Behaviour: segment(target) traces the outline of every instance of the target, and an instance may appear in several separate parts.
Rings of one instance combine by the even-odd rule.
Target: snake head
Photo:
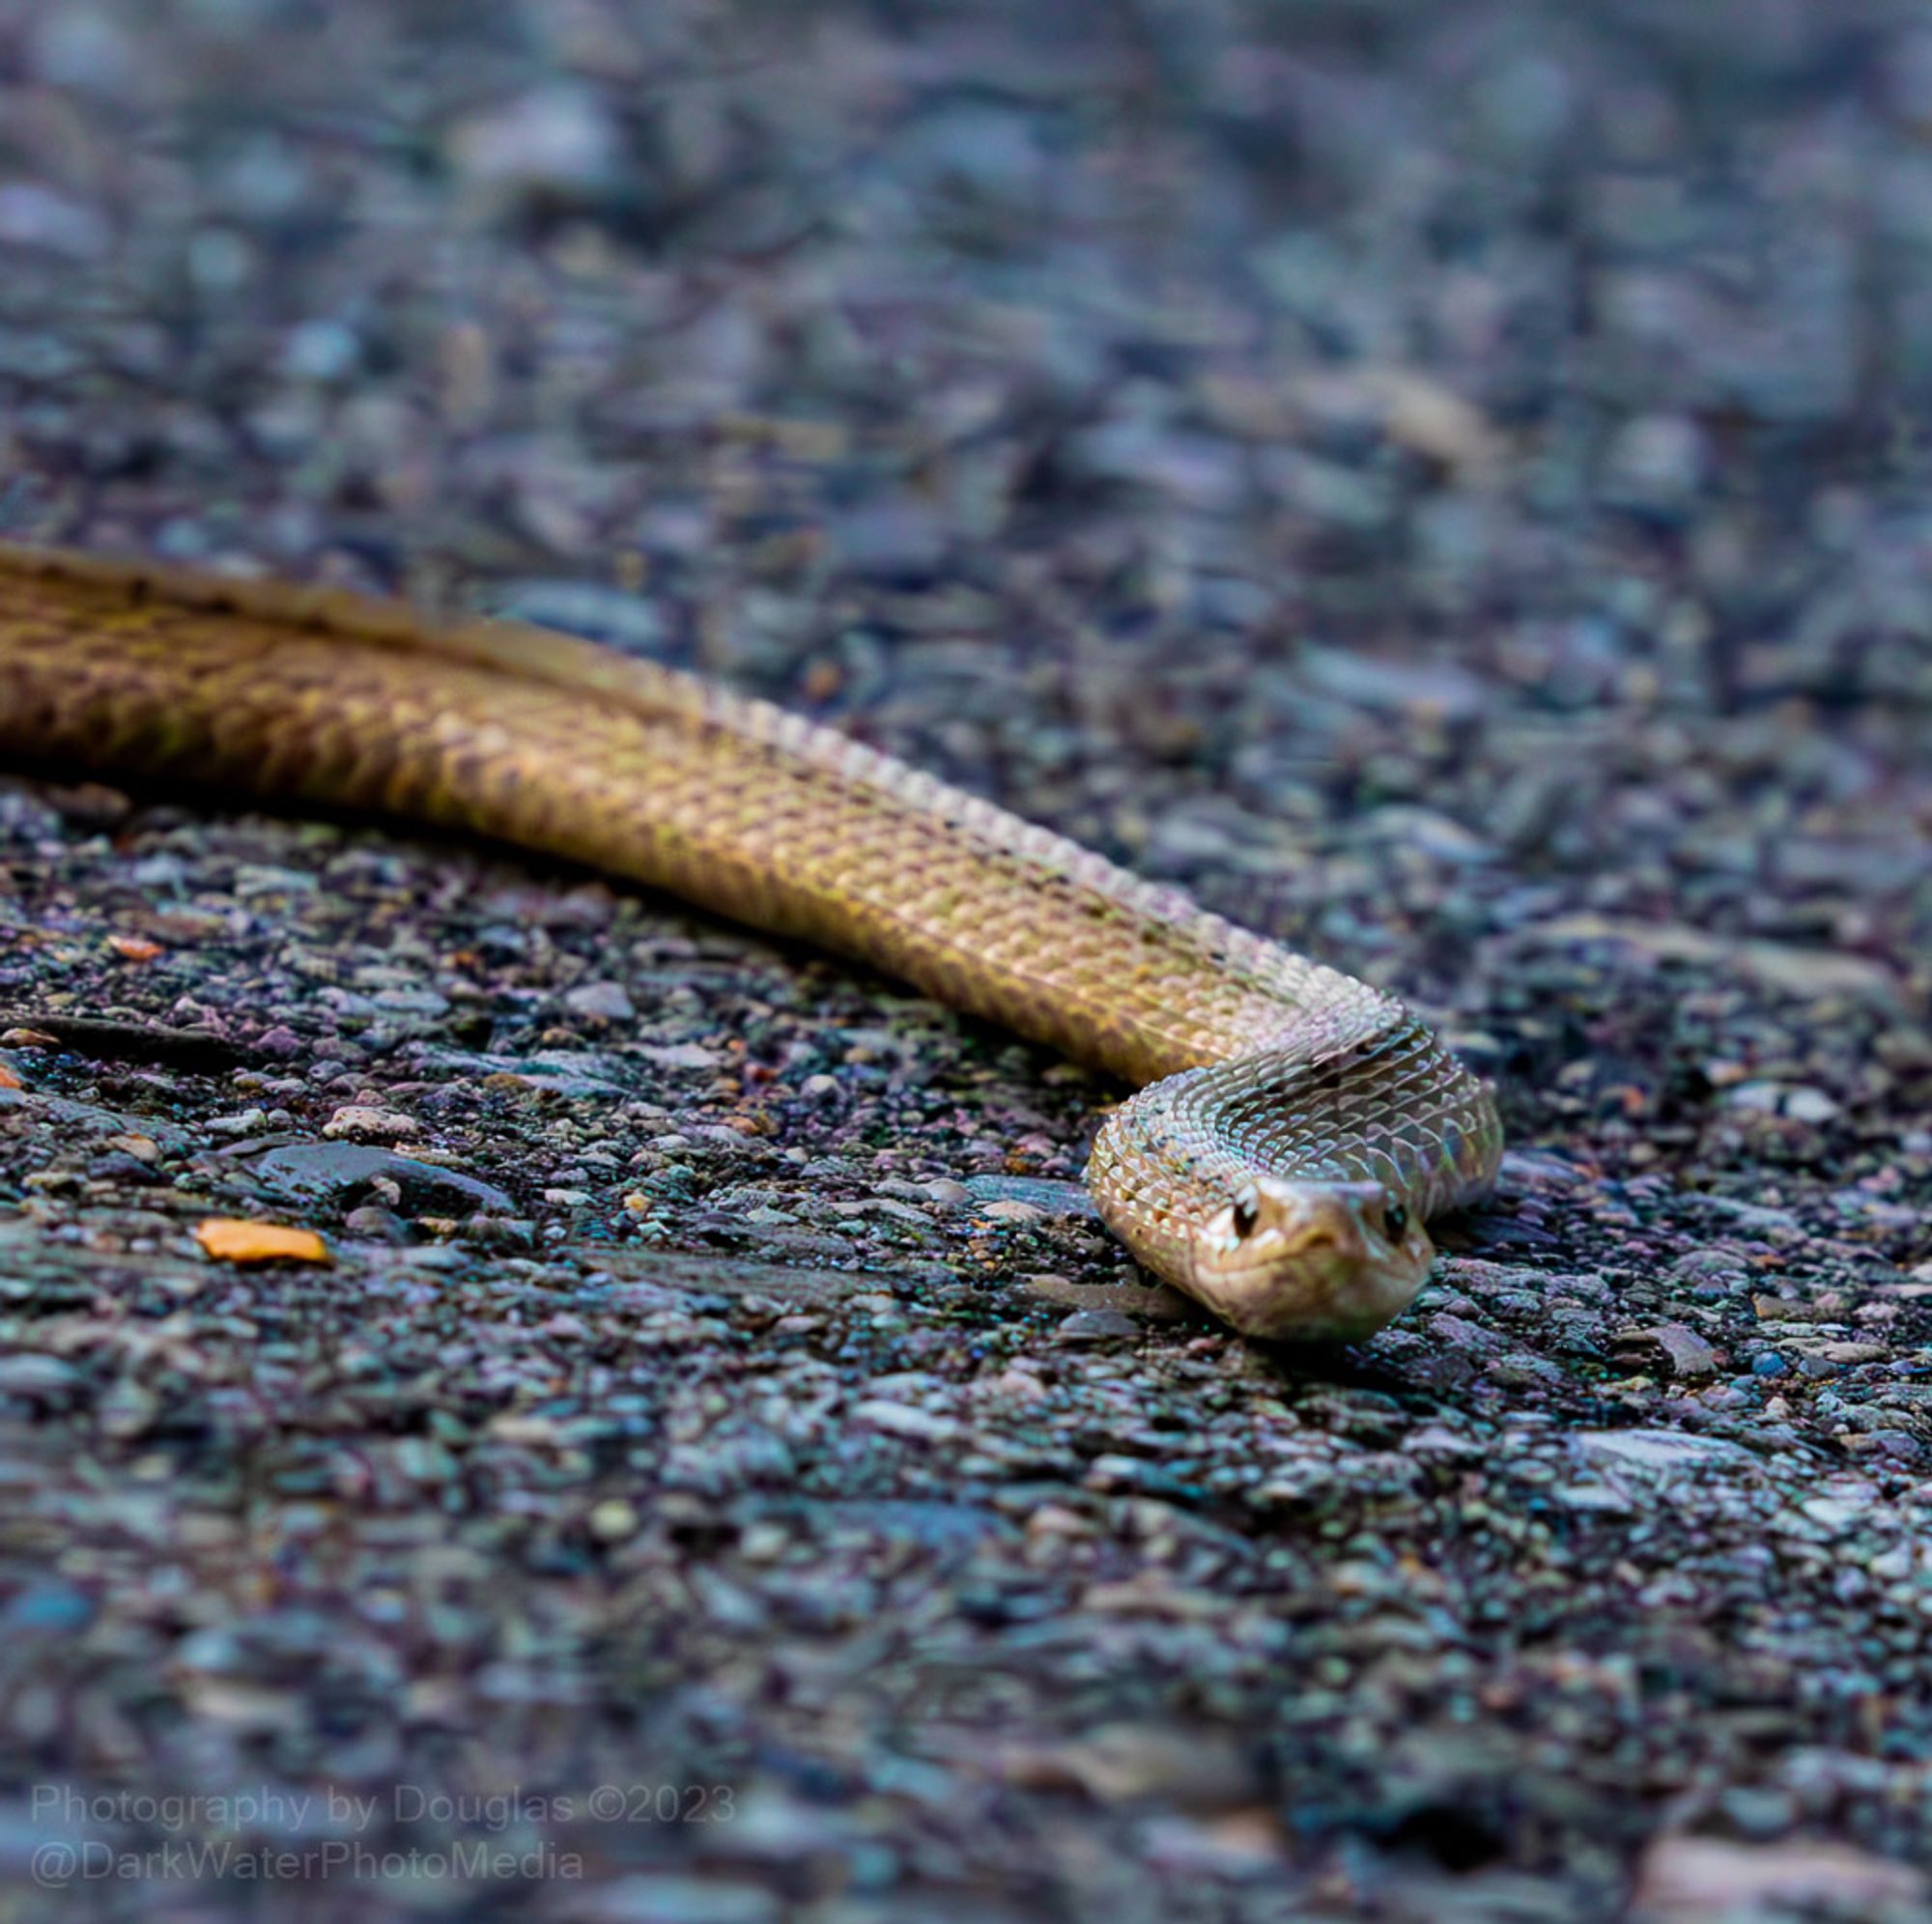
[[[1189,1291],[1247,1336],[1347,1341],[1365,1336],[1386,1322],[1412,1299],[1427,1275],[1434,1249],[1416,1215],[1377,1183],[1289,1180],[1258,1174],[1241,1185],[1227,1203],[1201,1222],[1188,1251]]]

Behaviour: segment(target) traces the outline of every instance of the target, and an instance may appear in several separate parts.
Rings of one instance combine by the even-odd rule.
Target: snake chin
[[[1434,1249],[1420,1224],[1377,1183],[1295,1181],[1258,1175],[1202,1225],[1194,1240],[1184,1287],[1245,1335],[1263,1339],[1352,1341],[1380,1328],[1411,1301],[1427,1276]]]

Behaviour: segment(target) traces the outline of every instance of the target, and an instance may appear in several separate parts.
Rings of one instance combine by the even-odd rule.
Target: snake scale
[[[1087,1176],[1103,1218],[1140,1261],[1249,1336],[1304,1339],[1359,1338],[1396,1315],[1419,1289],[1432,1255],[1423,1221],[1486,1194],[1501,1158],[1501,1132],[1491,1091],[1396,998],[1253,934],[1073,843],[802,717],[586,642],[505,621],[439,622],[380,599],[36,549],[0,546],[0,750],[111,772],[215,783],[262,795],[380,811],[479,833],[666,890],[729,918],[850,955],[1136,1086],[1099,1128]]]

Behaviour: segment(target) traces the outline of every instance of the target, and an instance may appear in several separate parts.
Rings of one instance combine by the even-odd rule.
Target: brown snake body
[[[1380,1325],[1411,1300],[1431,1260],[1423,1219],[1487,1193],[1501,1156],[1501,1132],[1490,1091],[1396,999],[1246,931],[1066,840],[824,727],[691,677],[541,630],[502,622],[436,623],[391,602],[0,544],[0,750],[413,817],[545,851],[666,890],[738,920],[848,954],[1141,1087],[1099,1130],[1087,1176],[1105,1220],[1143,1262],[1248,1334],[1266,1337],[1354,1338]]]

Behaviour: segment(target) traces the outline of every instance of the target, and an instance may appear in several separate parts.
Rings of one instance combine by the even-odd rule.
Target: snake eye
[[[1233,1225],[1237,1237],[1244,1238],[1254,1231],[1260,1219],[1259,1198],[1251,1191],[1247,1191],[1236,1197],[1233,1206]]]
[[[1409,1221],[1409,1213],[1404,1204],[1390,1198],[1385,1206],[1384,1217],[1387,1234],[1393,1240],[1399,1241],[1405,1234]]]

